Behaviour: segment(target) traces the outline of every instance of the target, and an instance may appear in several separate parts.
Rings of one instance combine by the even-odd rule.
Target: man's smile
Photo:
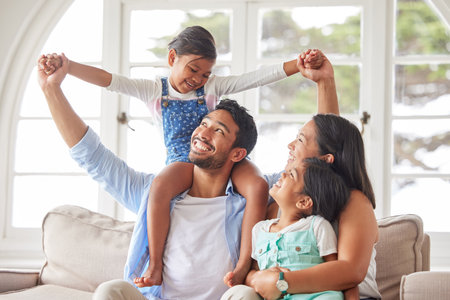
[[[201,140],[197,137],[194,137],[192,143],[192,150],[193,150],[198,153],[201,153],[210,152],[215,150],[214,146],[206,142]]]

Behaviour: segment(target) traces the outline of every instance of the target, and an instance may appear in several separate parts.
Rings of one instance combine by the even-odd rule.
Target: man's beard
[[[197,157],[197,158],[191,156],[192,150],[191,151],[189,155],[189,158],[192,163],[200,168],[205,169],[218,169],[222,167],[225,163],[227,160],[227,154],[222,153],[215,156],[211,156],[206,158],[201,158]]]

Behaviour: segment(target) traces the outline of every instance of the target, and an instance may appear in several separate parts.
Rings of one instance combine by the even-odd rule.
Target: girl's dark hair
[[[192,26],[186,28],[168,43],[168,50],[174,49],[179,56],[191,54],[202,56],[200,57],[210,60],[216,60],[217,55],[216,50],[215,42],[213,37],[209,31],[204,28],[200,26]]]
[[[358,128],[345,118],[332,114],[319,114],[312,117],[316,127],[316,139],[319,149],[319,155],[333,154],[335,161],[331,164],[334,171],[340,175],[346,183],[349,189],[357,189],[364,193],[371,203],[374,209],[376,207],[374,192],[366,170],[364,146],[362,138]]]
[[[248,112],[246,108],[238,104],[237,101],[229,99],[224,99],[219,102],[215,109],[216,110],[222,109],[228,111],[231,115],[234,121],[237,125],[239,129],[236,135],[236,139],[233,145],[233,147],[245,148],[247,152],[247,156],[252,151],[256,143],[258,135],[256,125],[252,116]]]
[[[331,164],[328,163],[318,158],[309,158],[304,160],[305,171],[303,175],[304,187],[303,193],[311,197],[313,204],[312,215],[320,215],[330,222],[334,222],[337,219],[347,203],[349,196],[349,190],[346,184],[342,178],[332,170]]]

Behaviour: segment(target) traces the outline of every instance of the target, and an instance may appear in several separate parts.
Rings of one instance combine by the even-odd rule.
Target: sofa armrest
[[[0,293],[17,290],[29,288],[37,285],[38,280],[39,276],[39,272],[37,271],[20,270],[4,269],[0,269]]]
[[[436,300],[443,299],[447,299],[450,294],[450,272],[440,272],[435,271],[431,272],[418,272],[403,276],[401,280],[400,289],[400,300],[416,300],[431,299]]]
[[[430,236],[426,233],[424,233],[424,238],[421,251],[422,253],[422,270],[420,271],[430,271]]]

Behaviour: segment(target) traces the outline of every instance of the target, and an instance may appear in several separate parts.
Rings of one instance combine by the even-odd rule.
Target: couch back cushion
[[[416,215],[402,215],[383,218],[378,220],[379,230],[379,241],[376,246],[377,277],[376,280],[383,300],[399,299],[399,288],[402,275],[409,274],[418,271],[422,271],[422,245],[424,237],[422,220]]]
[[[123,272],[134,223],[130,222],[122,222],[101,214],[76,206],[65,205],[56,208],[49,212],[44,219],[42,227],[43,235],[43,249],[46,259],[40,275],[40,284],[53,284],[92,292],[100,283],[113,279],[123,279]]]

